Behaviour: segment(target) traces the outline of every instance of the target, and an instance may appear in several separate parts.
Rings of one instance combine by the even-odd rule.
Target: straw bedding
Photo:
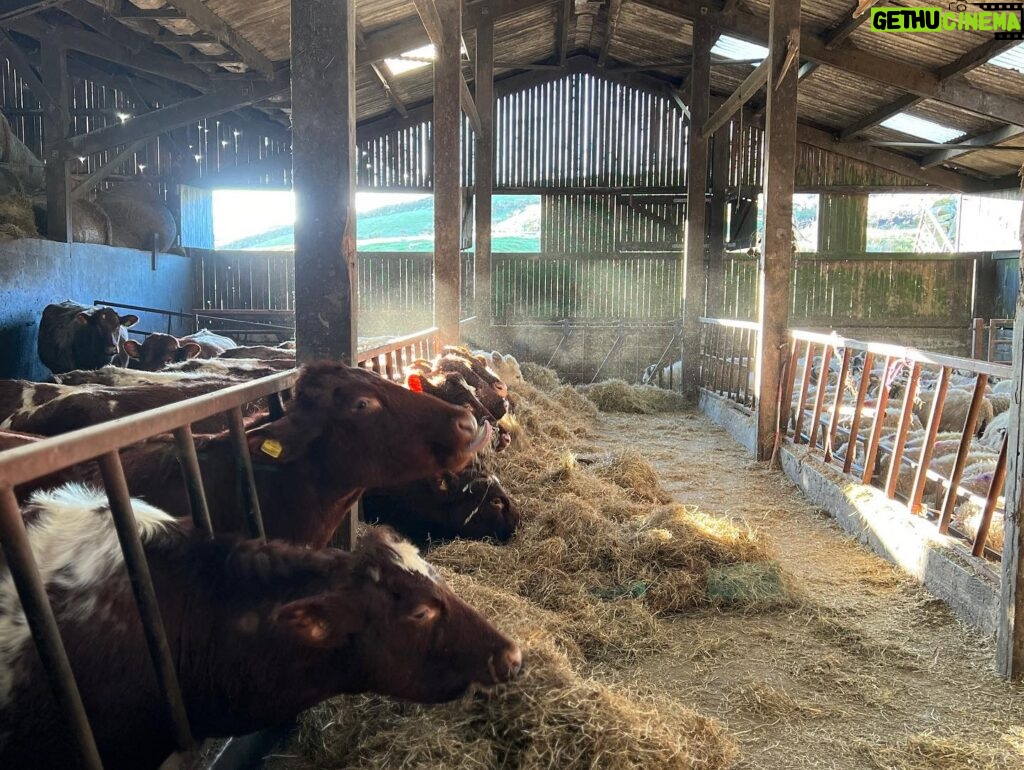
[[[0,240],[39,237],[30,198],[25,195],[14,193],[0,196]]]
[[[704,606],[759,608],[790,601],[781,576],[770,564],[764,540],[748,529],[670,501],[652,467],[633,451],[605,452],[586,443],[596,406],[544,368],[523,365],[526,381],[512,388],[519,407],[508,425],[515,439],[508,451],[482,459],[486,471],[497,473],[525,516],[523,527],[511,543],[499,546],[484,542],[454,541],[431,551],[429,557],[459,594],[515,638],[525,651],[526,671],[515,683],[491,693],[474,693],[453,704],[425,708],[373,696],[334,699],[305,714],[297,741],[277,758],[276,768],[519,768],[615,768],[727,768],[735,760],[736,746],[717,723],[677,702],[639,691],[620,674],[635,661],[665,649],[666,639],[658,617]],[[728,588],[709,594],[709,580]]]

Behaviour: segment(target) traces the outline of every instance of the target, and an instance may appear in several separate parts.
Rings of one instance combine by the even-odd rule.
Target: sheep
[[[1008,431],[1010,413],[1006,411],[996,415],[987,427],[983,436],[979,439],[979,443],[984,446],[995,450],[999,449]]]
[[[988,398],[992,404],[994,413],[997,416],[1008,411],[1009,408],[1012,402],[1012,397],[1013,396],[1001,393],[990,393]]]
[[[1015,391],[1015,384],[1013,379],[1003,379],[991,386],[992,393],[996,394],[1012,396]]]
[[[983,508],[972,500],[968,500],[955,507],[952,524],[955,528],[969,537],[972,541],[976,538],[980,525]],[[986,543],[987,547],[999,553],[1003,552],[1004,534],[1004,519],[1002,510],[997,510],[993,512]]]
[[[965,390],[950,390],[947,394],[940,420],[939,431],[963,431],[972,398],[972,393]],[[990,423],[995,415],[992,403],[987,397],[983,397],[981,406],[978,413],[975,435],[979,436],[983,434],[986,426]],[[925,392],[920,394],[916,404],[915,412],[922,421],[926,421],[929,417],[935,396],[935,392]]]

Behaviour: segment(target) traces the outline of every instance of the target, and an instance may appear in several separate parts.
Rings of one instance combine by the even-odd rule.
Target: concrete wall
[[[87,305],[99,300],[188,312],[192,306],[191,262],[188,257],[159,253],[153,272],[149,252],[91,244],[65,244],[36,239],[22,239],[0,243],[0,378],[46,379],[50,373],[37,358],[38,322],[45,305],[69,299]],[[166,318],[155,314],[139,313],[140,321],[136,328],[147,331],[167,331]],[[171,331],[180,334],[186,329],[176,320]]]
[[[809,453],[806,447],[784,444],[780,453],[782,469],[812,503],[827,511],[843,529],[880,555],[920,581],[929,592],[946,602],[962,620],[983,633],[995,633],[999,608],[999,578],[992,566],[953,547],[951,538],[939,535],[933,522],[909,515],[904,504],[887,499],[881,490],[855,482]],[[754,418],[738,409],[727,400],[712,394],[702,393],[700,407],[707,416],[723,428],[752,454],[755,440]]]

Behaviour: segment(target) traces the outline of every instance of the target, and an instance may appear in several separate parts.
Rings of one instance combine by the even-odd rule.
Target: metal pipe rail
[[[1012,368],[1006,365],[933,353],[886,343],[858,341],[840,335],[793,330],[791,336],[790,372],[784,385],[783,410],[795,409],[795,415],[784,422],[785,439],[814,450],[820,442],[826,463],[840,462],[843,473],[854,476],[862,483],[876,483],[890,500],[897,497],[901,469],[909,467],[914,472],[909,492],[900,492],[912,514],[934,517],[939,532],[968,540],[974,556],[986,553],[985,544],[1005,476],[1005,439],[986,495],[981,518],[974,540],[950,527],[958,501],[979,499],[961,486],[990,378],[1012,378]],[[930,467],[950,383],[955,371],[974,377],[971,399],[960,434],[953,467],[945,477]],[[926,367],[939,373],[920,448],[909,458],[906,446],[921,376]],[[890,392],[898,382],[903,388],[898,407],[900,417],[890,436],[882,440]],[[943,498],[934,511],[922,505],[927,482],[938,482]],[[840,432],[849,435],[844,456],[836,458],[833,443]],[[855,388],[849,427],[840,431],[840,419]],[[830,361],[834,354],[842,359],[837,380],[830,382]],[[888,470],[882,477],[874,478],[881,453],[888,455]],[[871,372],[875,360],[884,359],[881,381],[873,383]],[[859,351],[864,357],[861,368],[855,373],[851,358]],[[876,385],[878,394],[869,404],[868,393]],[[861,435],[861,424],[870,419],[866,437]],[[815,356],[820,352],[821,358],[815,378]],[[797,373],[797,363],[803,355],[803,369]],[[807,402],[813,385],[814,405]],[[833,391],[826,404],[826,391],[831,387]],[[851,374],[860,381],[850,383]]]
[[[704,389],[730,399],[745,409],[753,409],[756,404],[756,396],[751,381],[756,355],[759,326],[756,322],[701,317],[700,321],[702,331],[700,348],[701,352],[700,385]]]

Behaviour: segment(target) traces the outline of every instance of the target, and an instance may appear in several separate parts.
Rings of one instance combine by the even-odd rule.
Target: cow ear
[[[198,357],[202,351],[201,345],[195,342],[190,341],[181,345],[180,348],[184,354],[186,359],[190,359]]]
[[[289,463],[302,457],[314,440],[320,436],[323,430],[323,424],[301,419],[287,413],[284,417],[247,433],[247,441],[253,461],[271,464],[280,464]]]
[[[130,357],[130,358],[137,359],[141,358],[141,347],[138,342],[129,339],[123,341],[121,345],[122,351]]]
[[[90,319],[90,315],[85,312],[80,312],[75,316],[74,321],[76,325],[84,325],[88,323]]]
[[[130,314],[119,316],[121,325],[126,328],[133,326],[138,323],[139,319],[138,315]]]
[[[303,645],[314,647],[325,647],[336,646],[344,642],[346,637],[361,630],[365,626],[364,613],[350,600],[346,601],[335,595],[319,595],[294,601],[283,605],[278,612],[278,622]]]

